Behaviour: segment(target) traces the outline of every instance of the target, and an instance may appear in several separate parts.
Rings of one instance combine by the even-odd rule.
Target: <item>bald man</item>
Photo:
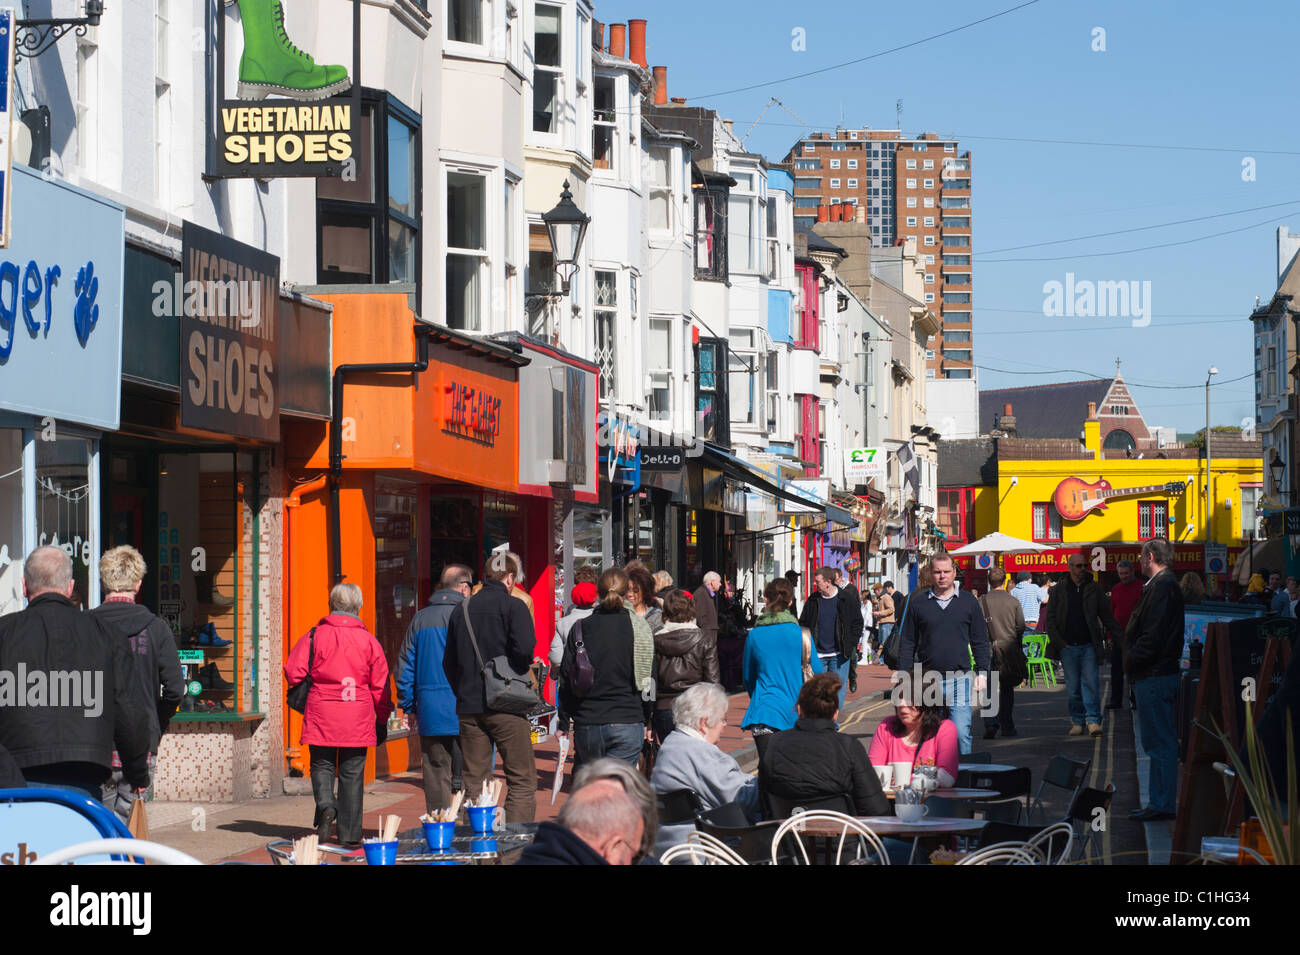
[[[640,811],[619,782],[608,778],[599,778],[573,792],[560,811],[557,822],[540,823],[534,842],[524,849],[518,861],[519,865],[633,865],[639,861],[644,824]]]
[[[71,558],[61,547],[47,546],[33,550],[23,565],[23,591],[29,602],[26,609],[0,618],[0,748],[7,749],[29,783],[70,789],[101,802],[111,771],[114,747],[120,755],[124,779],[139,792],[149,785],[147,755],[150,743],[150,710],[142,703],[149,695],[135,691],[136,672],[124,641],[115,640],[70,599],[75,587]],[[32,678],[39,673],[45,678],[37,684]]]
[[[698,629],[705,635],[706,641],[711,640],[716,643],[719,627],[716,597],[722,586],[722,578],[718,573],[710,571],[704,575],[702,584],[693,594],[696,610],[696,621]]]

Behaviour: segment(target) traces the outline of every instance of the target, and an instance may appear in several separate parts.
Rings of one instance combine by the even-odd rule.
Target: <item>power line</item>
[[[977,364],[976,367],[982,370],[1003,374],[1024,376],[1065,374],[1080,375],[1085,378],[1099,380],[1113,380],[1114,375],[1098,375],[1075,369],[1058,369],[1031,371],[1015,371]],[[1181,385],[1162,385],[1137,382],[1124,378],[1125,384],[1131,387],[1139,387],[1163,390],[1183,390],[1204,388],[1205,384]],[[1253,372],[1235,378],[1211,382],[1210,387],[1216,387],[1255,377]]]
[[[977,20],[898,46],[862,57],[825,67],[777,79],[738,88],[693,97],[689,99],[706,99],[759,89],[829,72],[858,64],[918,46],[936,39],[951,35],[1010,14],[1022,9],[1036,4],[1040,0],[1029,0],[1016,6]]]
[[[982,265],[1030,262],[1046,262],[1126,255],[1143,251],[1182,246],[1210,239],[1238,233],[1275,223],[1288,217],[1284,216],[1276,216],[1269,219],[1238,228],[1196,237],[1189,239],[1122,250],[1050,257],[1027,257],[1003,259],[982,260]]]
[[[1216,214],[1183,219],[1143,226],[1069,238],[1032,243],[1019,246],[983,251],[980,255],[992,255],[1024,249],[1041,247],[1120,235],[1227,217],[1256,211],[1300,204],[1300,198],[1287,201]]]

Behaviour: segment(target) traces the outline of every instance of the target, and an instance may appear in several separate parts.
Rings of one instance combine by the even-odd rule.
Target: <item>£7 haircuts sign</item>
[[[315,0],[239,0],[221,7],[214,26],[209,24],[208,45],[217,62],[215,94],[208,108],[208,175],[219,178],[340,177],[353,179],[371,172],[357,167],[369,158],[361,154],[360,19],[361,1],[320,3]]]

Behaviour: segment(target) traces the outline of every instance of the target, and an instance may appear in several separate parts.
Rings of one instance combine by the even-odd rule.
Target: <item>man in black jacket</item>
[[[1181,677],[1180,667],[1184,638],[1184,601],[1178,582],[1170,568],[1173,562],[1173,547],[1167,540],[1157,539],[1146,542],[1141,553],[1141,571],[1148,579],[1126,629],[1125,646],[1126,673],[1135,696],[1142,744],[1150,759],[1150,774],[1147,806],[1132,813],[1130,817],[1142,821],[1174,819],[1176,810],[1178,751],[1175,706]]]
[[[530,723],[525,717],[491,710],[487,703],[481,664],[505,655],[516,672],[525,672],[534,661],[536,640],[533,621],[524,602],[511,595],[515,583],[514,562],[507,554],[497,554],[489,561],[481,591],[464,600],[450,618],[442,666],[456,698],[465,787],[472,797],[477,795],[490,774],[493,743],[500,753],[507,784],[505,806],[507,822],[533,822],[536,810],[536,774]]]
[[[24,593],[30,602],[26,610],[0,617],[0,746],[9,750],[30,786],[52,785],[75,790],[99,801],[110,774],[114,746],[119,753],[124,779],[139,792],[149,785],[147,758],[150,741],[150,708],[142,703],[133,662],[123,642],[110,639],[92,616],[82,613],[70,598],[75,588],[71,559],[61,547],[45,546],[32,551],[24,565]]]
[[[815,593],[806,601],[799,618],[799,625],[811,631],[814,650],[821,660],[823,671],[834,671],[840,679],[839,702],[841,709],[845,700],[849,676],[863,629],[863,621],[860,603],[855,591],[843,590],[835,584],[837,571],[829,567],[821,567],[814,574]]]
[[[1092,577],[1083,554],[1070,554],[1068,561],[1069,576],[1055,587],[1045,609],[1047,634],[1052,645],[1059,654],[1064,671],[1068,693],[1068,710],[1072,725],[1068,735],[1079,736],[1087,732],[1093,736],[1101,736],[1101,699],[1099,689],[1099,664],[1103,658],[1105,637],[1108,632],[1116,639],[1122,639],[1123,632],[1112,614],[1108,598]]]
[[[150,753],[158,753],[161,737],[182,700],[185,689],[174,636],[169,625],[147,608],[134,603],[147,569],[143,556],[132,547],[123,545],[109,550],[100,559],[99,566],[102,585],[107,594],[102,605],[90,613],[114,641],[125,646],[136,670],[135,688],[141,695],[141,706],[149,715]],[[124,820],[128,820],[135,795],[119,770],[115,770],[107,787],[104,802]]]

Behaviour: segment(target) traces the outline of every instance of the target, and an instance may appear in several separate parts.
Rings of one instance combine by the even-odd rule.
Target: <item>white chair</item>
[[[707,846],[731,860],[730,864],[737,865],[748,865],[747,861],[733,849],[720,839],[704,832],[696,830],[690,833],[687,838],[687,843]]]
[[[1042,865],[1045,861],[1039,850],[1024,842],[1008,842],[993,845],[970,854],[958,861],[956,865],[985,865],[996,864],[1019,865]]]
[[[125,854],[132,857],[141,858],[163,865],[204,865],[201,861],[170,847],[150,841],[125,838],[113,838],[80,843],[60,849],[40,857],[34,865],[61,865],[83,857],[108,854]],[[98,864],[112,865],[136,864],[130,860],[102,862]]]
[[[868,826],[852,816],[829,810],[810,810],[792,816],[783,822],[774,835],[772,843],[772,864],[778,864],[780,851],[785,836],[793,832],[797,837],[794,841],[804,865],[812,864],[801,836],[808,822],[831,822],[840,828],[839,841],[836,847],[835,865],[842,864],[843,850],[851,834],[859,837],[855,858],[863,858],[863,845],[869,850],[868,855],[874,853],[878,864],[888,865],[890,860],[882,841]],[[821,838],[836,838],[832,835]]]
[[[1043,857],[1046,863],[1052,865],[1059,865],[1064,864],[1070,859],[1074,841],[1074,829],[1070,822],[1062,821],[1045,828],[1027,840],[1027,844],[1037,850]],[[1065,845],[1052,857],[1052,844],[1063,837]]]
[[[662,865],[677,864],[679,860],[685,859],[691,865],[745,865],[744,860],[736,861],[738,857],[728,849],[725,853],[712,845],[701,842],[688,842],[671,847],[658,858]]]

